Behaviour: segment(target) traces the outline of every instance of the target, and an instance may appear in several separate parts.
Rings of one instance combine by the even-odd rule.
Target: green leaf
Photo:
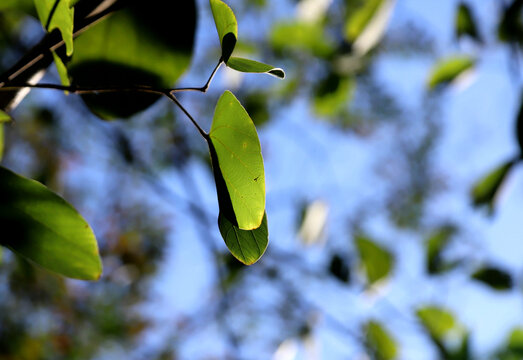
[[[481,43],[481,39],[473,16],[472,11],[469,6],[465,3],[461,2],[458,7],[455,23],[456,31],[456,37],[459,38],[466,35],[475,40]]]
[[[234,49],[238,37],[237,24],[236,18],[231,8],[221,0],[210,0],[211,7],[222,50],[222,59],[226,64]]]
[[[147,1],[122,1],[123,8],[114,12],[108,17],[91,27],[75,40],[75,54],[67,65],[72,83],[84,86],[117,86],[148,85],[154,87],[171,88],[189,66],[193,47],[196,24],[196,6],[194,0],[178,1],[175,7],[176,11],[172,11],[171,3],[161,0],[151,0]],[[127,93],[82,94],[82,98],[93,112],[105,119],[126,118],[144,110],[160,98],[159,94]]]
[[[335,45],[333,40],[325,33],[323,24],[317,22],[287,22],[273,25],[270,40],[271,44],[276,51],[290,50],[311,52],[313,55],[324,58],[329,57],[334,51]]]
[[[313,103],[316,114],[329,117],[340,115],[347,107],[355,91],[356,85],[356,81],[351,77],[343,77],[334,73],[330,73],[325,79],[321,80],[315,90],[314,103]]]
[[[371,285],[387,277],[392,269],[394,260],[391,253],[366,237],[359,236],[355,239],[357,248],[361,260],[361,264],[366,274],[368,284]]]
[[[457,329],[459,326],[452,314],[448,311],[435,306],[427,306],[417,310],[416,314],[423,326],[430,336],[443,343],[445,339],[451,331]]]
[[[73,52],[73,38],[74,16],[74,8],[70,6],[70,0],[34,0],[36,9],[40,20],[45,29],[49,32],[57,28],[60,31],[66,47],[66,55],[71,56]]]
[[[430,90],[434,90],[436,87],[450,84],[454,80],[475,65],[475,60],[467,56],[455,56],[439,60],[431,70],[428,80],[428,86]]]
[[[509,337],[508,342],[508,347],[510,351],[515,352],[523,356],[523,328],[516,328],[514,329],[513,329]]]
[[[483,283],[488,286],[495,290],[501,291],[508,290],[512,289],[513,283],[512,276],[507,272],[498,268],[490,266],[485,266],[478,269],[472,274],[472,278]]]
[[[66,86],[70,86],[70,83],[67,71],[67,69],[61,58],[53,51],[52,53],[56,68],[60,78],[61,82],[62,85]]]
[[[453,226],[443,226],[431,234],[425,243],[426,249],[426,268],[428,273],[433,275],[441,273],[451,269],[453,264],[449,263],[445,263],[442,257],[445,250],[451,241],[456,232],[456,228]]]
[[[217,103],[209,136],[209,143],[221,212],[230,221],[243,230],[251,230],[259,228],[265,212],[265,183],[263,161],[260,144],[255,126],[244,108],[231,92],[227,91],[220,97]]]
[[[516,160],[511,160],[496,168],[478,181],[473,187],[471,191],[471,196],[475,207],[487,205],[491,214],[494,209],[495,202],[500,189],[507,175],[516,162]]]
[[[373,321],[369,321],[366,325],[364,330],[366,334],[366,341],[370,349],[373,354],[375,359],[380,360],[392,360],[398,358],[398,346],[395,340],[390,334],[379,322]]]
[[[68,277],[87,280],[96,280],[101,276],[102,266],[95,237],[89,225],[73,207],[60,197],[38,182],[18,175],[5,168],[0,167],[0,226],[2,233],[0,244],[9,248],[16,253],[49,270]]]
[[[0,111],[0,123],[8,122],[12,120],[10,116],[5,112],[1,110]]]
[[[283,79],[285,78],[285,73],[283,69],[274,67],[270,65],[247,59],[235,57],[230,57],[227,63],[227,66],[233,69],[241,72],[254,73],[265,73]]]
[[[259,260],[264,253],[268,245],[268,227],[266,214],[264,213],[262,222],[258,228],[251,230],[243,230],[239,228],[231,222],[220,212],[218,219],[218,223],[221,234],[226,244],[232,255],[245,265],[250,265]]]

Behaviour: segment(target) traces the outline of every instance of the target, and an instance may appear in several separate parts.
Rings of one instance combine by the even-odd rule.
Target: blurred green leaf
[[[476,41],[481,42],[481,38],[477,29],[476,22],[472,13],[472,11],[468,4],[461,2],[458,6],[455,22],[456,32],[456,37],[461,39],[465,34]]]
[[[520,355],[523,356],[523,328],[517,328],[513,329],[509,337],[508,343],[508,347],[511,351],[516,352]]]
[[[177,2],[176,11],[172,11],[171,3],[160,0],[140,1],[132,0],[123,2],[124,8],[113,13],[107,18],[94,25],[75,39],[75,53],[67,66],[73,83],[82,86],[121,86],[146,85],[163,88],[172,87],[177,80],[185,71],[189,64],[192,52],[196,22],[196,8],[194,0]],[[159,95],[127,92],[81,95],[84,100],[93,112],[105,119],[128,117],[147,108],[158,99]]]
[[[234,49],[238,38],[237,21],[235,16],[231,8],[221,0],[210,0],[210,3],[212,11],[222,50],[222,59],[226,64]]]
[[[382,279],[386,278],[390,273],[393,267],[394,259],[391,253],[366,237],[358,236],[355,240],[357,249],[360,257],[361,263],[366,275],[368,284],[371,285]]]
[[[259,228],[265,213],[265,183],[263,161],[259,139],[254,125],[248,114],[240,103],[231,92],[227,91],[220,97],[216,106],[213,121],[209,135],[211,155],[221,211],[228,220],[243,230],[251,230]],[[225,186],[219,185],[222,176]],[[232,205],[232,213],[230,213],[228,202]]]
[[[432,68],[428,80],[428,86],[430,90],[434,90],[436,87],[449,84],[466,71],[472,68],[475,64],[475,60],[467,56],[454,56],[439,60]]]
[[[61,84],[65,86],[70,86],[70,83],[69,78],[67,73],[67,69],[61,58],[53,51],[52,53],[56,68],[60,78]]]
[[[392,360],[397,358],[399,352],[397,343],[387,330],[383,326],[383,325],[376,321],[369,321],[365,326],[364,332],[366,333],[366,341],[370,349],[373,354],[375,359],[380,360]]]
[[[0,123],[8,122],[12,120],[10,116],[5,112],[1,110],[0,111]]]
[[[281,79],[285,79],[285,72],[281,68],[277,68],[270,65],[247,59],[235,57],[231,57],[227,62],[227,66],[233,69],[241,72],[254,73],[265,73],[276,77]]]
[[[391,15],[395,1],[391,0],[368,0],[360,3],[363,4],[354,10],[349,12],[345,27],[345,37],[353,46],[353,51],[359,55],[364,55],[378,43],[382,37]]]
[[[0,167],[0,197],[2,201],[0,205],[0,226],[2,233],[0,244],[9,248],[20,255],[49,270],[68,277],[87,280],[96,280],[101,276],[102,266],[95,237],[89,225],[73,207],[60,197],[38,182],[28,179],[16,174],[5,168]]]
[[[264,253],[268,245],[268,227],[266,214],[264,213],[262,221],[258,228],[250,230],[242,230],[232,223],[220,212],[218,219],[218,223],[221,234],[226,244],[232,255],[245,265],[251,265],[258,261]]]
[[[507,175],[516,162],[515,160],[511,160],[496,168],[478,181],[473,187],[471,191],[471,196],[475,207],[487,205],[490,213],[493,213],[496,198],[503,183]]]
[[[456,228],[453,226],[443,226],[430,235],[425,243],[426,249],[426,269],[429,274],[439,274],[451,269],[453,264],[444,262],[442,255],[456,232]]]
[[[287,22],[275,24],[272,28],[270,39],[270,43],[276,51],[290,50],[307,51],[319,57],[327,58],[334,52],[334,42],[325,34],[324,27],[321,23],[315,22]]]
[[[427,306],[417,310],[416,314],[423,326],[430,336],[442,343],[452,330],[457,330],[459,326],[454,317],[450,312],[441,308],[434,306]]]
[[[501,291],[505,290],[509,290],[512,288],[513,284],[512,276],[507,272],[498,268],[490,266],[485,266],[478,269],[471,275],[473,279],[481,282],[495,290]]]
[[[356,81],[351,77],[343,77],[337,74],[331,73],[324,79],[319,82],[315,90],[314,103],[314,111],[321,116],[334,116],[338,115],[346,109],[354,93],[356,85]]]
[[[45,29],[49,32],[55,29],[59,30],[65,43],[67,56],[71,56],[73,52],[73,38],[74,16],[74,9],[70,4],[70,0],[34,0],[36,9],[40,20]]]
[[[521,12],[523,9],[523,0],[513,0],[507,8],[506,6],[501,18],[498,29],[498,38],[502,41],[506,42],[519,44],[523,43],[523,23],[521,20]]]

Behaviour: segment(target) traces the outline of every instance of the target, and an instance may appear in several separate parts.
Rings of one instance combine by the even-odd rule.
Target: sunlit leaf
[[[395,2],[394,0],[368,0],[362,3],[362,6],[351,12],[346,22],[345,31],[345,37],[352,45],[355,53],[362,55],[366,53],[376,45],[382,37],[391,15]]]
[[[271,44],[276,51],[293,50],[306,51],[320,57],[328,57],[334,50],[334,43],[330,37],[325,33],[323,25],[318,22],[288,22],[284,23],[279,23],[273,26],[270,38]]]
[[[472,274],[472,278],[483,283],[488,286],[495,290],[501,291],[505,290],[509,290],[512,288],[513,284],[512,276],[507,272],[498,268],[490,266],[486,266],[478,269]]]
[[[122,1],[122,8],[90,28],[75,39],[75,53],[67,66],[73,83],[84,86],[120,86],[145,85],[162,88],[172,87],[189,65],[192,52],[196,25],[196,6],[194,0],[176,2],[176,11],[172,11],[171,3],[160,0],[150,0],[148,1]],[[93,112],[106,119],[125,118],[145,109],[158,99],[159,95],[139,93],[120,92],[82,95],[84,100]]]
[[[227,63],[227,66],[233,69],[241,72],[252,73],[265,73],[283,79],[285,78],[285,73],[283,69],[274,67],[270,65],[247,59],[235,57],[230,57]]]
[[[366,237],[358,236],[355,240],[357,249],[360,257],[361,263],[366,275],[368,284],[371,285],[389,276],[392,269],[394,260],[392,255],[390,252]]]
[[[375,359],[380,360],[392,360],[397,358],[399,353],[398,346],[396,342],[389,332],[379,322],[373,321],[369,321],[366,325],[364,330],[366,334],[366,340],[367,344],[373,354]]]
[[[461,2],[458,6],[455,23],[456,31],[456,37],[460,38],[465,35],[481,43],[481,40],[471,8],[465,2]]]
[[[22,177],[0,166],[0,226],[2,233],[0,244],[9,248],[18,254],[49,270],[71,278],[90,280],[96,280],[101,276],[102,266],[95,237],[89,225],[73,207],[60,197],[38,182]]]
[[[244,108],[231,92],[227,91],[220,98],[216,106],[212,126],[209,134],[211,153],[221,211],[227,219],[243,230],[257,229],[260,225],[265,211],[265,182],[263,162],[260,144],[255,126]],[[216,176],[217,170],[225,183],[225,189],[219,185],[219,180]],[[231,204],[233,213],[228,209],[227,202]]]
[[[489,212],[492,213],[494,209],[495,202],[500,189],[511,168],[516,164],[516,160],[511,160],[496,168],[478,181],[473,187],[471,191],[471,196],[475,207],[476,206],[488,206]]]
[[[232,223],[224,216],[220,212],[218,219],[218,223],[221,234],[228,248],[234,257],[246,265],[250,265],[259,260],[264,253],[268,245],[268,227],[266,214],[264,214],[261,224],[258,228],[251,230],[242,230]]]
[[[73,38],[74,16],[74,8],[70,6],[70,0],[34,0],[36,9],[41,22],[45,29],[49,32],[57,28],[60,31],[66,47],[66,52],[69,57],[73,52]]]
[[[70,86],[70,83],[67,71],[67,69],[61,58],[54,52],[52,52],[52,53],[56,68],[60,78],[61,84],[65,86]]]
[[[226,64],[234,49],[238,37],[237,24],[236,18],[231,8],[221,0],[210,0],[211,7],[222,50],[222,59]]]
[[[444,341],[446,336],[453,330],[455,330],[458,325],[452,314],[448,311],[438,307],[434,306],[429,306],[418,309],[416,313],[421,323],[429,334],[436,339],[442,342]]]
[[[325,238],[325,231],[329,210],[328,204],[320,200],[315,200],[309,204],[304,208],[298,233],[302,241],[305,245],[309,245],[321,243]]]
[[[511,351],[516,352],[521,355],[523,355],[523,328],[517,328],[513,329],[509,337],[508,342],[508,346]]]
[[[428,80],[428,87],[432,90],[439,86],[446,85],[452,82],[466,71],[472,68],[475,64],[475,60],[467,56],[456,56],[447,58],[438,61],[431,70]]]

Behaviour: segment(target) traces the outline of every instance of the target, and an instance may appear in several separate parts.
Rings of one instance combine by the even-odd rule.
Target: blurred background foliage
[[[207,148],[180,111],[165,100],[128,94],[83,98],[50,90],[34,90],[11,113],[14,121],[0,124],[4,154],[2,165],[38,180],[64,196],[86,217],[97,235],[104,266],[103,277],[96,283],[67,280],[34,266],[5,249],[0,256],[0,359],[349,359],[523,359],[523,320],[520,312],[513,316],[520,325],[492,335],[497,344],[486,347],[474,340],[476,323],[460,320],[467,305],[475,308],[478,317],[504,310],[502,296],[516,297],[521,307],[520,271],[483,250],[484,237],[471,239],[475,224],[495,215],[502,187],[521,160],[523,109],[513,113],[515,153],[469,184],[470,193],[448,195],[476,214],[455,218],[445,206],[453,171],[465,165],[457,163],[443,173],[435,161],[446,133],[445,106],[470,77],[484,59],[497,50],[510,55],[498,73],[519,86],[523,35],[523,1],[452,1],[451,37],[447,38],[413,16],[395,17],[404,0],[342,0],[230,1],[239,23],[239,41],[235,52],[284,68],[288,76],[284,82],[222,70],[207,94],[184,94],[180,98],[193,115],[208,129],[216,100],[225,88],[233,90],[250,114],[260,131],[267,172],[267,209],[271,239],[268,250],[260,262],[249,268],[239,264],[227,251],[215,225],[217,208]],[[143,83],[165,86],[181,85],[196,86],[203,84],[221,54],[207,0],[177,4],[174,12],[160,1],[147,2],[142,11],[116,13],[76,39],[72,58],[59,54],[68,64],[72,81],[82,85]],[[0,2],[0,67],[4,73],[45,36],[31,0]],[[430,64],[422,89],[415,99],[405,99],[400,85],[386,86],[380,64],[390,58]],[[481,284],[485,291],[497,294],[485,305],[474,307],[475,287],[461,305],[447,301],[454,291],[471,283]],[[56,70],[51,66],[43,80],[60,83]],[[523,241],[521,229],[506,229]],[[478,17],[488,7],[489,20],[485,22]],[[111,43],[109,48],[96,45],[102,38]],[[409,82],[409,73],[403,69],[402,80]]]

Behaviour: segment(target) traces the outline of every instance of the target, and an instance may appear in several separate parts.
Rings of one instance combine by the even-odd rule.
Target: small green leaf
[[[12,120],[10,116],[5,112],[1,110],[0,111],[0,123],[8,122]]]
[[[61,58],[53,51],[52,53],[56,68],[60,78],[61,82],[62,85],[66,86],[70,86],[70,83],[67,71],[67,69]]]
[[[318,57],[327,58],[334,52],[335,44],[333,40],[325,33],[323,24],[316,22],[286,22],[277,24],[272,27],[270,39],[271,44],[276,51],[290,50],[307,51]]]
[[[285,73],[283,69],[274,67],[270,65],[247,59],[235,57],[230,57],[227,63],[227,66],[233,69],[241,72],[254,73],[265,73],[283,79],[285,78]]]
[[[362,6],[351,13],[350,17],[347,20],[345,30],[345,34],[348,41],[353,42],[357,39],[358,36],[362,33],[373,17],[382,5],[385,0],[369,0],[364,2]]]
[[[70,0],[34,0],[36,9],[41,22],[45,29],[49,32],[57,28],[61,32],[66,48],[66,52],[68,56],[71,56],[73,52],[73,38],[74,16],[74,8],[70,6]]]
[[[220,97],[217,103],[209,136],[209,145],[221,211],[228,220],[243,230],[251,230],[259,228],[265,211],[265,182],[263,162],[260,144],[255,126],[244,108],[231,92],[227,91]]]
[[[439,274],[452,268],[453,263],[448,263],[443,260],[443,253],[449,244],[452,238],[456,232],[456,228],[453,226],[443,226],[432,233],[425,243],[426,249],[426,268],[428,273],[432,275]]]
[[[447,58],[438,61],[432,69],[428,81],[428,86],[430,90],[434,90],[436,87],[449,84],[465,72],[470,69],[475,65],[475,60],[467,56],[456,56]]]
[[[0,167],[0,226],[2,233],[0,244],[9,248],[18,254],[49,270],[68,277],[87,280],[96,280],[101,276],[102,266],[95,237],[89,225],[73,207],[60,197],[38,182],[18,175],[5,168]]]
[[[211,7],[222,50],[222,59],[226,64],[234,49],[238,37],[237,28],[237,20],[231,8],[221,0],[210,0]]]
[[[366,274],[368,284],[371,285],[387,277],[392,269],[394,260],[391,253],[366,237],[359,236],[355,239],[357,248],[361,260],[361,264]]]
[[[353,77],[341,76],[331,72],[327,77],[320,81],[315,89],[315,94],[313,103],[316,114],[322,116],[331,117],[340,115],[346,109],[352,98],[356,87],[356,82]]]
[[[398,354],[398,346],[395,340],[390,334],[379,322],[373,321],[369,321],[366,325],[364,330],[366,334],[366,341],[370,349],[374,356],[373,358],[379,360],[392,360],[397,358]]]
[[[458,324],[454,318],[454,316],[448,311],[435,306],[427,306],[422,308],[418,309],[416,313],[420,321],[428,333],[434,338],[441,342],[443,342],[450,332],[458,327]]]
[[[500,189],[506,177],[510,170],[515,164],[517,160],[510,160],[495,169],[479,180],[473,187],[471,191],[471,196],[475,207],[487,205],[490,213],[493,212],[496,199]]]
[[[507,272],[498,268],[490,266],[485,266],[478,269],[472,274],[472,278],[483,283],[488,286],[495,290],[501,291],[508,290],[512,289],[513,283],[512,276]]]
[[[458,7],[455,23],[456,31],[456,37],[459,38],[466,35],[475,40],[481,43],[481,39],[473,16],[472,11],[469,6],[465,2],[461,2]]]
[[[232,255],[245,265],[250,265],[259,260],[264,253],[268,245],[268,227],[266,214],[264,213],[262,222],[258,228],[251,230],[242,230],[232,223],[220,212],[218,219],[218,223],[221,234],[226,244]]]
[[[515,352],[523,356],[523,328],[516,328],[514,329],[513,329],[509,337],[508,342],[508,348],[513,352]]]

